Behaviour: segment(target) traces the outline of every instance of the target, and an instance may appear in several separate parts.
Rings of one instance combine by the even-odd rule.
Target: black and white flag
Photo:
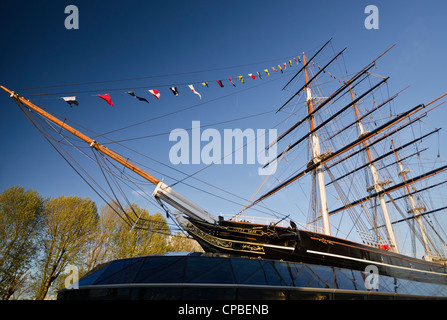
[[[144,101],[148,103],[150,102],[146,99],[135,95],[135,93],[131,91],[130,91],[126,93],[128,93],[128,94],[134,97],[140,101]]]
[[[71,96],[73,97],[62,97],[63,100],[67,102],[70,106],[71,108],[74,103],[77,107],[79,105],[78,101],[77,101],[75,96]]]

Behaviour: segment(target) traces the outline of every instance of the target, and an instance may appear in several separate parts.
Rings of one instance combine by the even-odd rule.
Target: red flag
[[[220,87],[224,87],[224,85],[223,85],[221,80],[217,80],[217,81],[220,86]]]
[[[253,74],[249,73],[251,74],[248,74],[251,78],[256,79],[256,78]]]
[[[110,97],[109,94],[106,94],[102,95],[96,95],[99,97],[103,99],[111,106],[113,106],[113,102],[112,102]]]
[[[152,89],[154,90],[147,90],[152,94],[158,99],[159,99],[160,95],[160,94],[157,89]]]

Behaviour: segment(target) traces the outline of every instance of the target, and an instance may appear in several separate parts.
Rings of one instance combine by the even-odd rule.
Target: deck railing
[[[288,219],[281,220],[280,218],[263,217],[253,216],[240,216],[234,219],[231,219],[232,221],[241,222],[247,222],[257,224],[268,225],[272,223],[276,225],[276,226],[285,227],[285,228],[290,227],[290,223]],[[319,227],[312,224],[306,224],[294,221],[298,229],[310,231],[312,232],[323,233],[323,228]],[[222,215],[226,221],[233,217],[230,216]]]

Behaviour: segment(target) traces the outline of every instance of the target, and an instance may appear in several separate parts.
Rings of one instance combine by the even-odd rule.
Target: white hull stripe
[[[426,273],[440,275],[447,276],[447,274],[446,273],[442,273],[430,271],[421,270],[404,267],[387,264],[374,261],[367,260],[344,256],[342,255],[333,254],[321,252],[309,250],[306,251],[309,253],[317,254],[319,255],[330,256],[345,259],[357,261],[365,263],[380,265],[388,267],[397,268],[411,271],[416,272]]]
[[[267,244],[263,244],[264,247],[267,247],[277,249],[283,249],[293,251],[296,249],[293,247],[280,246],[276,245]]]

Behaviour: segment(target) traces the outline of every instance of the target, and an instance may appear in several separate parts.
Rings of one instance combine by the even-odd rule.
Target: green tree
[[[14,186],[5,190],[0,196],[0,299],[9,299],[16,291],[21,290],[32,262],[36,255],[38,233],[41,228],[42,216],[44,208],[44,200],[36,191],[32,190],[25,191],[24,187]]]
[[[197,241],[187,236],[184,233],[178,232],[176,234],[172,236],[169,242],[169,247],[168,251],[173,252],[203,252],[202,248]]]
[[[133,203],[131,207],[127,206],[124,214],[119,217],[115,211],[119,212],[116,207],[114,211],[108,206],[104,206],[100,208],[101,218],[104,222],[104,230],[108,235],[108,247],[109,251],[107,255],[108,259],[120,259],[156,253],[165,252],[168,250],[168,245],[170,230],[164,218],[159,212],[152,215],[145,209],[141,208]],[[132,216],[132,220],[126,218]]]
[[[62,196],[48,200],[45,206],[44,225],[44,229],[40,248],[41,258],[38,265],[38,270],[36,278],[36,289],[35,298],[40,300],[45,298],[51,285],[65,269],[68,264],[78,265],[80,260],[84,259],[96,230],[98,221],[97,209],[95,204],[90,198],[71,197]]]

